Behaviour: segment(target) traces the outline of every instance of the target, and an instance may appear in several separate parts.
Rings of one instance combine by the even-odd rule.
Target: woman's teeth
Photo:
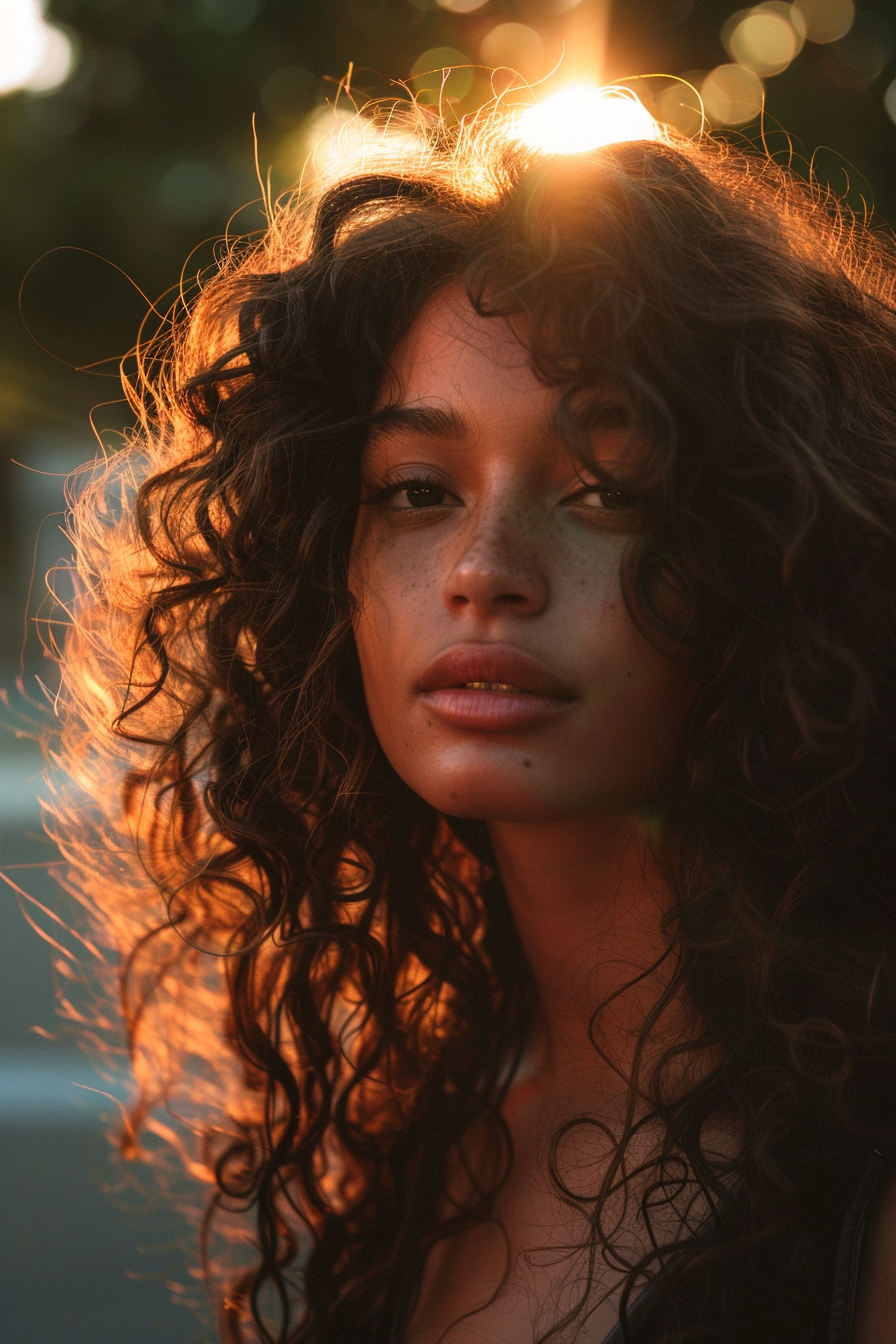
[[[521,694],[519,688],[505,683],[498,683],[482,681],[464,682],[464,689],[470,689]]]

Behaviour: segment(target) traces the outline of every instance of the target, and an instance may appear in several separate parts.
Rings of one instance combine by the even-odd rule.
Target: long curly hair
[[[668,1285],[658,1340],[811,1340],[822,1328],[837,1228],[869,1151],[896,1140],[896,328],[893,255],[885,241],[776,163],[708,139],[621,143],[567,158],[530,152],[486,122],[452,131],[437,124],[333,180],[322,177],[276,208],[264,238],[229,252],[129,392],[142,417],[131,443],[72,491],[75,588],[60,654],[60,761],[71,784],[56,783],[52,827],[97,944],[116,950],[122,1011],[140,1091],[128,1129],[171,1133],[164,1104],[196,1135],[191,1170],[210,1184],[203,1254],[216,1262],[216,1228],[243,1228],[248,1247],[218,1291],[223,1336],[288,1344],[387,1344],[402,1337],[431,1247],[485,1217],[513,1154],[500,1106],[527,1035],[535,996],[483,826],[438,815],[395,775],[370,729],[353,640],[347,568],[367,426],[395,346],[432,293],[461,281],[483,315],[523,314],[535,372],[561,390],[559,428],[582,457],[597,387],[623,388],[650,453],[642,484],[646,524],[625,565],[625,597],[641,626],[658,644],[686,645],[699,687],[679,757],[657,803],[657,856],[671,891],[670,974],[643,1032],[684,995],[702,1026],[636,1070],[608,1169],[594,1188],[571,1190],[552,1161],[558,1191],[585,1216],[591,1267],[602,1257],[627,1277],[622,1310],[645,1273]],[[707,1222],[627,1256],[605,1210],[637,1177],[642,1224],[698,1191]],[[450,1201],[446,1194],[473,1128],[490,1133],[499,1175]],[[576,1328],[594,1304],[589,1271],[577,1304],[542,1337]],[[706,1135],[721,1117],[738,1141],[721,1157]],[[639,1141],[649,1127],[662,1136],[644,1161]]]

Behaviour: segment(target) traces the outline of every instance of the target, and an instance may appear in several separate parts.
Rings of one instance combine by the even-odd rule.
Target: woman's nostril
[[[488,585],[469,585],[459,585],[449,596],[449,602],[456,607],[465,607],[471,604],[488,608],[526,608],[538,604],[537,593],[532,593],[507,591],[503,592],[490,590]]]

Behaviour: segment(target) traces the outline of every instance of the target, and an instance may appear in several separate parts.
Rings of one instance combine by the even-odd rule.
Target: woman
[[[141,1095],[133,1127],[162,1099],[202,1136],[211,1194],[204,1247],[211,1266],[215,1229],[252,1229],[253,1263],[230,1269],[220,1312],[224,1338],[312,1342],[745,1341],[889,1340],[889,1154],[896,1137],[893,682],[896,671],[896,337],[891,253],[781,169],[709,141],[636,140],[569,157],[528,150],[493,120],[338,181],[276,215],[261,246],[229,260],[194,305],[170,360],[145,388],[145,433],[76,499],[80,586],[64,652],[64,755],[84,794],[57,813],[73,884],[124,957],[123,1004]]]

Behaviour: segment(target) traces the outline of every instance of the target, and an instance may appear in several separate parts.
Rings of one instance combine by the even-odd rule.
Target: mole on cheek
[[[523,766],[526,768],[531,768],[533,762],[529,759],[523,759]]]

